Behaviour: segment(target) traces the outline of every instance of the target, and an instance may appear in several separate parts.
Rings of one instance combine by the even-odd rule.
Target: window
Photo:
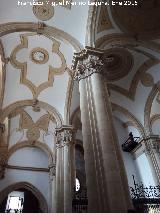
[[[6,207],[6,211],[7,213],[9,209],[10,211],[10,213],[14,213],[16,209],[17,210],[19,211],[17,212],[21,212],[21,210],[23,210],[24,194],[23,192],[14,191],[12,192],[8,195],[8,198]]]
[[[79,191],[81,186],[80,187],[80,182],[78,178],[76,178],[76,192],[78,192]]]

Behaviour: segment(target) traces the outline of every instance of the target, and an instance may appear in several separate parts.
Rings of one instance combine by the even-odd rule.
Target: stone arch
[[[83,47],[80,42],[69,34],[57,28],[50,26],[47,25],[43,23],[25,22],[9,22],[0,25],[0,37],[11,33],[18,32],[36,32],[41,34],[44,36],[49,37],[47,36],[53,37],[70,45],[71,45],[76,52],[80,52],[83,48]],[[68,120],[69,114],[69,110],[71,102],[71,95],[73,87],[73,82],[72,78],[70,78],[67,94],[65,106],[65,123],[68,124],[69,122],[69,118]],[[68,72],[70,71],[68,68]]]
[[[43,23],[25,22],[8,22],[10,23],[5,23],[0,25],[0,37],[11,33],[18,32],[23,32],[23,31],[27,32],[27,31],[40,33],[45,36],[46,35],[53,36],[58,39],[72,45],[72,46],[77,52],[81,51],[83,47],[82,46],[76,39],[67,33],[57,28],[49,26]]]
[[[0,118],[0,120],[3,124],[4,119],[9,116],[10,113],[14,111],[18,108],[24,107],[27,106],[32,106],[33,104],[33,100],[24,100],[22,101],[18,101],[9,105],[10,106],[5,107],[2,112]],[[61,115],[58,111],[57,109],[56,109],[52,106],[45,102],[39,101],[38,104],[39,107],[44,109],[50,113],[55,119],[57,127],[61,127],[63,123],[63,119]]]
[[[6,198],[9,193],[15,190],[18,190],[20,188],[24,188],[32,192],[34,195],[38,200],[40,205],[40,209],[41,209],[43,213],[48,213],[48,207],[46,199],[44,197],[40,191],[34,186],[30,183],[26,182],[17,182],[19,183],[15,183],[7,187],[0,192],[0,203]]]
[[[71,116],[70,121],[71,125],[73,125],[75,129],[78,129],[76,130],[80,129],[81,131],[82,127],[81,121],[78,117],[79,112],[80,114],[80,106],[78,106],[73,112]]]
[[[144,110],[144,126],[147,133],[148,134],[150,134],[152,132],[151,117],[150,119],[151,110],[154,99],[157,94],[159,90],[159,81],[158,83],[154,85],[147,99]]]
[[[154,122],[157,122],[155,121],[160,120],[160,114],[154,114],[156,115],[152,115],[150,119],[150,120],[151,133],[153,134],[153,126]]]
[[[8,159],[10,158],[13,153],[20,149],[27,147],[36,147],[40,149],[46,153],[49,159],[49,165],[52,165],[55,161],[54,157],[51,150],[50,149],[47,145],[41,142],[37,141],[33,142],[35,143],[33,144],[28,141],[23,141],[21,142],[16,144],[11,147],[8,151]]]
[[[112,103],[112,110],[115,111],[121,112],[123,114],[127,117],[132,125],[133,126],[137,129],[142,137],[145,137],[145,132],[143,126],[137,118],[126,109],[114,103]]]

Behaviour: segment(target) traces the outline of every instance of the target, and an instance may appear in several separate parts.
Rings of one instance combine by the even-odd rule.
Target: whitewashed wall
[[[26,182],[30,183],[34,186],[42,193],[46,200],[49,205],[50,201],[50,190],[49,173],[45,172],[29,171],[13,169],[6,169],[5,174],[5,178],[2,180],[0,180],[0,191],[12,184],[20,182]],[[48,168],[48,158],[47,154],[38,148],[30,148],[26,147],[21,149],[20,149],[13,153],[9,159],[7,164],[14,166],[27,167],[44,168]]]
[[[137,180],[137,182],[141,181],[139,172],[135,161],[130,153],[124,152],[122,150],[121,146],[128,138],[128,132],[124,127],[123,129],[122,122],[116,118],[114,118],[114,122],[118,138],[121,151],[122,154],[125,167],[128,180],[128,182],[129,186],[133,186],[133,180],[132,175],[134,175],[136,180]]]

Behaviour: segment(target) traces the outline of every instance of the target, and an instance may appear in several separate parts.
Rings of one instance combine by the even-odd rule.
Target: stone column
[[[56,185],[57,191],[56,189],[57,203],[57,213],[67,213],[72,212],[72,201],[73,197],[74,181],[74,171],[73,171],[75,159],[74,161],[74,145],[73,130],[72,126],[63,126],[62,128],[56,129],[57,158],[56,177]]]
[[[50,186],[50,198],[51,196],[50,203],[50,210],[49,212],[51,213],[56,212],[56,165],[52,163],[52,164],[49,165],[49,170]]]
[[[75,54],[73,68],[75,71],[75,79],[79,81],[80,101],[82,128],[86,173],[88,201],[89,201],[88,208],[88,213],[118,213],[116,212],[126,213],[128,209],[132,209],[132,203],[130,198],[128,185],[123,162],[120,151],[113,123],[112,112],[109,96],[104,84],[105,71],[104,62],[104,54],[102,51],[87,47],[86,49],[79,53]]]
[[[159,185],[160,183],[160,139],[158,135],[151,135],[147,137],[144,142],[145,148],[145,153],[149,162],[150,167],[152,172],[153,177],[156,185]]]
[[[7,164],[8,156],[8,147],[6,141],[7,140],[5,136],[5,125],[0,123],[0,179],[3,179],[5,174],[5,169]]]

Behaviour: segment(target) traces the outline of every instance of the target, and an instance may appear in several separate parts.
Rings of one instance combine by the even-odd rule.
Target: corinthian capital
[[[60,148],[66,145],[68,145],[72,144],[74,140],[73,141],[74,130],[72,126],[62,126],[62,128],[57,128],[55,132],[56,140],[56,144],[57,148]]]
[[[86,78],[94,73],[98,73],[102,74],[103,72],[103,66],[104,68],[103,59],[103,52],[99,50],[87,47],[79,53],[75,53],[73,61],[73,64],[72,69],[75,70],[74,79],[79,81]]]
[[[154,152],[158,152],[159,154],[160,150],[160,138],[157,136],[150,136],[146,138],[145,146],[146,150],[146,153],[149,154],[151,154],[154,150]]]

